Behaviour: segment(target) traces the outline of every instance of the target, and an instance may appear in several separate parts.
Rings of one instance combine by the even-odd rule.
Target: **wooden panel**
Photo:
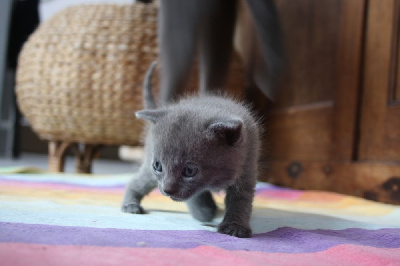
[[[399,0],[372,0],[369,1],[366,45],[365,56],[365,66],[361,121],[361,133],[359,155],[360,160],[389,161],[393,161],[400,162],[400,105],[396,104],[397,100],[393,96],[397,90],[394,81],[398,80],[398,67],[399,60],[398,55],[399,23],[398,19],[399,15]]]
[[[309,189],[333,191],[365,198],[378,201],[395,204],[400,204],[400,165],[361,163],[345,163],[326,161],[327,162],[279,161],[275,161],[269,168],[269,173],[261,180],[284,186],[300,189]]]
[[[337,45],[338,49],[337,64],[337,86],[335,89],[333,139],[332,155],[330,159],[344,161],[350,161],[356,159],[357,129],[357,125],[359,122],[359,104],[361,81],[362,50],[364,37],[365,15],[365,0],[352,0],[350,1],[343,1],[341,7],[341,17],[339,27],[340,30]]]
[[[285,83],[282,89],[282,93],[277,97],[276,108],[281,108],[293,106],[333,100],[333,93],[336,86],[336,69],[337,43],[339,31],[340,5],[347,1],[317,0],[278,0],[277,5],[280,13],[286,49],[287,65],[287,74],[285,78]]]
[[[389,104],[400,104],[400,69],[399,65],[400,59],[400,55],[399,51],[400,47],[400,11],[399,13],[400,6],[400,2],[396,0],[394,10],[395,10],[393,23],[392,54],[391,71],[390,82],[390,87]]]
[[[385,135],[384,145],[381,149],[382,157],[379,158],[379,160],[392,160],[400,163],[400,105],[394,105],[388,107],[386,111],[385,128],[384,127]]]
[[[308,0],[291,1],[287,0],[278,0],[277,4],[281,15],[286,47],[288,71],[287,79],[277,100],[271,107],[272,112],[267,114],[267,137],[268,153],[272,160],[294,159],[309,160],[322,160],[333,159],[350,161],[354,157],[356,124],[358,108],[361,68],[365,0],[342,1],[322,0],[324,1]]]
[[[318,159],[325,160],[329,158],[331,146],[331,142],[332,112],[333,110],[331,101],[326,103],[313,104],[281,110],[277,110],[270,113],[267,118],[267,128],[266,132],[267,140],[267,153],[271,160],[280,160],[284,159],[291,160],[316,160]]]

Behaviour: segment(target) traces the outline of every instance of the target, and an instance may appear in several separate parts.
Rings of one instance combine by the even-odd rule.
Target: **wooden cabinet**
[[[265,181],[301,189],[324,189],[354,195],[385,202],[400,204],[400,38],[400,0],[277,0],[283,27],[287,56],[287,73],[283,87],[277,101],[266,111],[266,149],[269,163]]]
[[[400,45],[399,41],[400,19],[400,1],[370,1],[369,15],[367,23],[368,30],[366,37],[363,92],[361,96],[362,100],[359,157],[360,160],[376,161],[400,161],[400,71],[399,65],[400,61],[399,53]]]

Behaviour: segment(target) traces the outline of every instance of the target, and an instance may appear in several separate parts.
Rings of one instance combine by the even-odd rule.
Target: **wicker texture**
[[[40,137],[47,140],[101,144],[124,145],[137,145],[141,139],[142,121],[135,119],[134,112],[142,108],[142,84],[145,73],[150,63],[158,57],[157,24],[158,4],[137,4],[131,5],[83,5],[67,8],[42,24],[29,39],[21,52],[17,77],[17,98],[20,109]],[[227,85],[228,91],[243,95],[244,81],[241,65],[236,56],[231,68]],[[197,72],[195,68],[187,89],[194,91],[197,86]],[[158,87],[156,78],[154,88]]]
[[[138,144],[142,125],[134,116],[134,111],[142,108],[141,88],[144,75],[150,62],[157,58],[157,5],[134,4],[136,5],[91,5],[77,6],[66,9],[42,24],[26,43],[20,56],[17,78],[17,95],[19,107],[37,133],[44,139],[107,144]]]

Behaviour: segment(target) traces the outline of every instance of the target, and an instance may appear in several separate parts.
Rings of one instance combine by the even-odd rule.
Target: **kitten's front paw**
[[[252,230],[249,228],[239,224],[235,223],[221,223],[218,228],[218,232],[220,233],[229,235],[241,238],[250,238],[252,235]]]
[[[136,214],[144,214],[146,213],[143,207],[136,203],[127,203],[129,204],[124,204],[121,208],[122,212]]]

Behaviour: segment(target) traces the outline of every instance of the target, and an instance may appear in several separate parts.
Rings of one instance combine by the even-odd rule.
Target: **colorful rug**
[[[155,190],[144,200],[143,205],[149,213],[144,215],[133,215],[120,212],[120,204],[125,186],[131,175],[116,175],[102,176],[98,175],[48,174],[35,170],[8,169],[0,175],[0,265],[199,265],[275,265],[400,265],[400,206],[387,205],[333,193],[313,191],[300,191],[280,188],[264,183],[258,183],[251,224],[254,236],[249,239],[241,239],[216,233],[216,228],[223,215],[223,194],[216,195],[221,211],[218,218],[212,223],[202,224],[191,218],[184,203],[173,202]]]

